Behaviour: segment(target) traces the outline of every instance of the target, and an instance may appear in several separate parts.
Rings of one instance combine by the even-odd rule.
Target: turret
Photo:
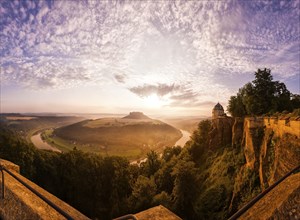
[[[212,119],[215,119],[221,116],[225,116],[224,110],[222,105],[218,102],[214,107],[212,111]]]

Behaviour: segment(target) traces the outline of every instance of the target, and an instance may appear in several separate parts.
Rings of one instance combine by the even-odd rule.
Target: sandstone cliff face
[[[244,124],[244,130],[242,143],[247,166],[256,172],[258,171],[260,180],[261,188],[264,189],[276,181],[299,164],[300,160],[300,145],[299,132],[297,132],[297,123],[300,127],[300,121],[292,121],[296,125],[294,130],[285,124],[276,124],[272,126],[263,119],[256,119],[246,118]]]
[[[212,120],[212,129],[210,132],[210,139],[209,144],[210,148],[216,148],[228,146],[239,147],[242,149],[246,160],[246,166],[252,170],[259,170],[262,186],[266,183],[269,185],[294,167],[297,166],[300,160],[300,117],[292,120],[281,119],[283,120],[264,118],[239,118],[223,117]]]
[[[244,129],[242,141],[242,146],[244,150],[244,154],[246,159],[246,166],[253,170],[255,170],[259,167],[260,147],[263,139],[264,131],[263,122],[261,119],[253,118],[246,118],[244,121]]]
[[[272,184],[298,165],[299,165],[300,161],[300,141],[297,136],[289,134],[285,134],[280,137],[270,129],[266,129],[266,133],[264,137],[264,141],[261,148],[260,161],[260,165],[259,169],[260,177],[262,188],[267,187]]]
[[[231,146],[235,149],[240,151],[244,156],[246,162],[237,169],[234,184],[234,188],[232,196],[230,209],[233,212],[239,208],[250,199],[279,179],[295,167],[299,165],[300,161],[300,119],[298,118],[291,120],[287,119],[253,118],[221,118],[213,120],[213,127],[210,133],[210,148],[223,147],[227,147]]]
[[[210,133],[210,140],[209,147],[213,149],[222,146],[231,146],[232,142],[232,127],[234,123],[234,119],[230,117],[223,117],[221,118],[213,119],[212,122],[212,129]]]
[[[244,124],[244,119],[242,118],[234,118],[234,123],[232,129],[232,146],[235,147],[236,147],[240,146],[243,138]]]

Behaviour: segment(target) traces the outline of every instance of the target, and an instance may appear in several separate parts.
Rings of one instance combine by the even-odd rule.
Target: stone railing
[[[72,219],[85,220],[90,219],[69,205],[43,189],[21,175],[19,173],[19,166],[8,161],[0,159],[0,165],[3,169],[2,170],[2,175],[0,175],[0,219],[6,220],[11,219],[21,219],[25,220],[28,219],[32,220],[39,219]],[[3,189],[3,176],[4,178],[4,192]],[[56,208],[56,209],[51,206],[52,203]],[[62,213],[57,211],[62,210]]]

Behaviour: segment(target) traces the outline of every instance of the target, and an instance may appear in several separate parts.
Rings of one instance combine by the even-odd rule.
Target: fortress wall
[[[66,219],[64,217],[36,195],[5,171],[4,171],[4,180],[5,186],[4,190],[5,194],[5,199],[0,198],[0,219],[6,220],[15,219],[29,219],[33,220],[38,219],[57,219],[55,220]],[[87,220],[88,218],[78,211],[66,203],[56,197],[35,184],[19,174],[19,166],[16,165],[8,161],[0,159],[0,165],[4,167],[10,171],[44,196],[62,209],[75,219],[81,220]],[[2,194],[2,179],[0,176],[0,197]]]
[[[257,117],[248,117],[244,119],[246,120],[245,121],[247,128],[255,128],[264,126],[264,122],[263,118]]]
[[[299,139],[300,135],[300,121],[298,120],[290,120],[280,119],[268,118],[264,118],[264,123],[266,127],[266,128],[270,128],[274,130],[274,132],[278,134],[281,138],[283,134],[288,133],[297,136]]]

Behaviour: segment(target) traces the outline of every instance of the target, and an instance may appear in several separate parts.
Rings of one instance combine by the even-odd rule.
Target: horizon
[[[63,116],[72,117],[81,117],[89,119],[93,119],[110,118],[115,118],[127,116],[132,112],[135,112],[137,111],[131,111],[131,112],[123,113],[103,113],[105,112],[99,113],[89,113],[71,112],[67,113],[55,112],[22,112],[24,113],[18,112],[1,112],[0,115],[11,115],[9,114],[15,115],[39,117],[42,116],[46,116],[52,117],[50,116],[59,117],[65,117]],[[203,119],[210,118],[213,116],[209,115],[179,115],[181,114],[176,115],[156,114],[148,114],[144,112],[140,112],[142,113],[146,116],[150,117],[152,119],[162,119],[160,120],[167,119]]]
[[[299,25],[300,1],[214,1],[159,1],[155,2],[143,1],[77,1],[13,1],[5,0],[0,3],[1,34],[0,39],[3,46],[0,50],[1,80],[0,96],[1,100],[0,113],[43,114],[127,114],[132,111],[140,111],[147,115],[210,117],[212,108],[220,101],[226,111],[230,96],[235,95],[242,86],[254,79],[254,73],[259,68],[270,68],[274,79],[285,83],[289,91],[295,94],[300,94],[300,29]]]

